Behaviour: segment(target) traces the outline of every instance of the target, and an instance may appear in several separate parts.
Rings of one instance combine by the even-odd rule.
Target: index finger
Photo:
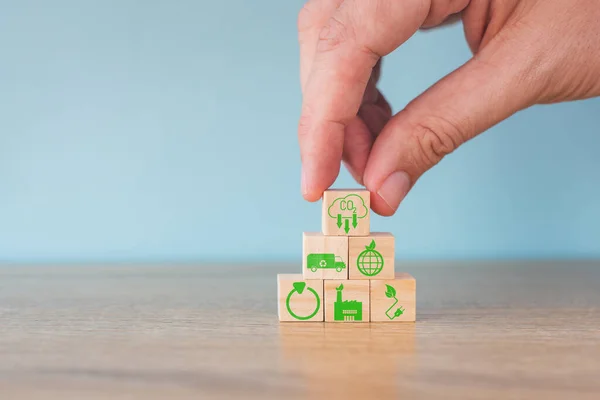
[[[338,7],[342,4],[343,0],[308,0],[299,13],[298,18],[298,37],[300,52],[300,74],[301,86],[303,90],[305,86],[312,64],[318,42],[319,33]]]
[[[408,0],[403,2],[346,0],[334,13],[320,33],[315,55],[306,83],[298,132],[302,163],[302,192],[305,200],[316,201],[321,197],[323,192],[333,184],[339,172],[342,157],[345,126],[357,115],[363,95],[372,71],[380,57],[392,51],[415,33],[427,15],[427,8],[422,6],[423,0]]]

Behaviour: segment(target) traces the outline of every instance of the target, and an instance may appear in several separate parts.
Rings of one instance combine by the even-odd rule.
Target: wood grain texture
[[[395,275],[395,241],[394,237],[391,233],[381,232],[371,232],[368,236],[360,237],[349,237],[349,279],[393,279]],[[383,266],[380,272],[375,275],[369,276],[362,273],[359,269],[357,263],[361,254],[365,254],[362,259],[364,265],[368,265],[369,260],[374,261],[377,259],[368,256],[373,254],[377,251],[381,256],[383,260]],[[371,245],[372,241],[376,242],[373,251],[366,248]]]
[[[348,279],[348,237],[340,236],[326,236],[319,232],[303,232],[303,250],[302,273],[305,279],[338,279],[343,280]],[[335,267],[339,265],[339,272]]]
[[[359,280],[352,281],[350,280],[341,281],[337,280],[324,280],[325,308],[325,322],[335,322],[368,323],[370,314],[369,297],[369,281]],[[335,318],[337,307],[357,308],[344,311],[340,309],[340,313],[346,316],[343,320]],[[354,318],[355,311],[358,311],[360,318]]]
[[[339,399],[494,399],[597,400],[600,396],[600,262],[563,262],[531,263],[402,263],[402,270],[412,274],[418,283],[416,323],[388,324],[279,323],[277,316],[275,275],[279,273],[298,273],[299,263],[274,265],[41,266],[0,266],[0,399],[70,400],[75,399]]]
[[[370,319],[374,322],[410,322],[415,321],[416,315],[416,281],[410,274],[404,273],[396,273],[395,278],[390,280],[370,280]],[[393,296],[389,297],[385,294],[389,291],[387,284],[394,289]],[[400,315],[394,315],[399,308],[403,311]]]
[[[366,190],[352,189],[331,189],[324,192],[322,200],[322,233],[329,236],[364,236],[369,234],[370,230],[370,192]],[[353,211],[356,211],[356,226],[353,226]]]
[[[280,321],[315,322],[320,322],[324,320],[324,289],[323,280],[304,280],[302,274],[279,274],[277,277],[277,291],[278,315]],[[305,287],[301,288],[302,294],[295,289],[294,284],[300,282],[304,283]],[[289,311],[287,306],[288,296],[289,298]]]

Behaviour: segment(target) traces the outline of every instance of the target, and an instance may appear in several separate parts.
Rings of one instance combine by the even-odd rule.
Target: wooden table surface
[[[494,263],[397,263],[399,269],[417,277],[417,323],[397,324],[278,323],[276,313],[276,273],[298,272],[298,265],[27,266],[0,266],[0,399],[323,399],[600,399],[600,262]]]

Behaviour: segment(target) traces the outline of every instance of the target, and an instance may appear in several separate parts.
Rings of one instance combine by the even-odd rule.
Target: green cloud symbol
[[[355,211],[358,219],[363,218],[367,216],[368,210],[362,197],[356,194],[350,194],[342,198],[335,199],[328,209],[328,215],[332,218],[336,218],[338,214],[340,214],[345,217],[351,217]]]

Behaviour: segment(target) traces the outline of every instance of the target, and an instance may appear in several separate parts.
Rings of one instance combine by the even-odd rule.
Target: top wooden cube
[[[324,235],[333,236],[367,236],[370,232],[370,192],[366,190],[332,189],[324,192],[323,196],[322,211],[322,231]]]

